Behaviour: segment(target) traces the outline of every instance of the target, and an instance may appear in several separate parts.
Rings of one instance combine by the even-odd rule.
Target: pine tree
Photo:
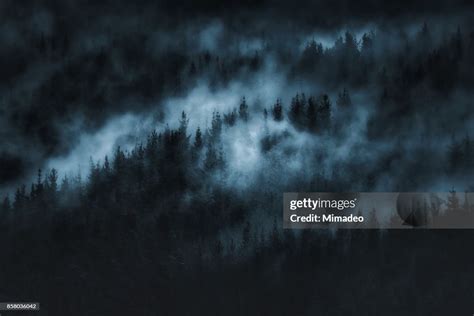
[[[290,118],[295,125],[299,126],[301,122],[301,113],[302,115],[304,109],[303,108],[302,103],[300,100],[299,94],[297,94],[292,100],[290,107]]]
[[[202,138],[202,134],[200,128],[201,127],[198,127],[195,134],[194,147],[197,149],[201,149],[203,144]]]
[[[22,204],[22,197],[20,192],[20,188],[17,188],[17,189],[15,193],[14,203],[13,206],[15,210],[19,210],[21,208]]]
[[[80,200],[81,199],[82,199],[84,193],[83,190],[84,188],[82,178],[81,170],[80,167],[76,175],[73,180],[74,180],[74,192]]]
[[[326,94],[325,94],[320,97],[317,118],[318,116],[318,122],[320,126],[319,130],[324,131],[329,130],[331,122],[331,102],[328,95]]]
[[[281,101],[280,99],[277,99],[277,101],[272,110],[273,119],[276,121],[282,121],[283,119],[283,111]]]
[[[91,156],[90,159],[89,166],[90,164],[89,171],[89,187],[94,189],[99,183],[100,172],[100,168],[98,164],[99,163],[95,164]]]
[[[54,195],[57,193],[58,187],[57,181],[58,177],[58,173],[56,169],[52,168],[50,172],[47,179],[48,179],[48,184],[50,193]]]
[[[218,152],[217,159],[217,166],[219,169],[223,169],[225,166],[225,155],[224,150],[222,145],[221,145]]]
[[[366,33],[364,33],[362,38],[362,42],[361,51],[364,55],[369,55],[372,53],[373,45],[373,40],[371,35]]]
[[[214,147],[212,144],[209,144],[207,150],[206,155],[204,161],[204,168],[207,172],[208,171],[215,169],[218,165],[218,157]]]
[[[317,108],[316,103],[313,97],[308,98],[307,117],[307,126],[310,131],[316,131],[317,127]]]
[[[33,201],[37,196],[38,195],[37,192],[35,183],[31,183],[30,188],[30,197]]]
[[[182,111],[179,128],[179,132],[182,138],[185,139],[186,139],[187,135],[187,129],[189,121],[185,112],[183,111]]]
[[[60,190],[61,191],[61,195],[63,195],[69,192],[70,188],[70,186],[69,179],[67,175],[64,175],[61,185]]]
[[[109,175],[110,171],[110,165],[107,154],[104,159],[103,170],[104,174],[107,176]]]
[[[239,116],[243,121],[247,121],[249,116],[248,111],[248,106],[246,102],[245,95],[242,99],[242,100],[239,107]]]
[[[40,196],[43,192],[44,187],[43,183],[42,174],[42,170],[40,169],[38,169],[37,180],[37,182],[35,186],[35,191],[37,196]]]
[[[224,115],[224,122],[227,126],[231,126],[235,125],[237,118],[236,110],[234,109],[229,113]]]
[[[355,38],[354,37],[350,32],[346,32],[345,35],[344,44],[346,49],[349,54],[356,54],[358,51],[358,45]]]
[[[125,165],[125,159],[126,161],[125,155],[121,149],[121,148],[122,147],[118,146],[115,152],[113,162],[113,166],[115,173],[119,174],[122,172]]]
[[[220,139],[222,128],[222,120],[219,112],[218,111],[214,111],[212,117],[211,128],[210,133],[210,137],[212,141],[216,141]]]

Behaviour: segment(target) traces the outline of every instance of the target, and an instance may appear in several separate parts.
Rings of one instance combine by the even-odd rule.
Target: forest
[[[463,193],[474,191],[473,89],[474,77],[474,29],[469,2],[455,1],[440,17],[428,10],[411,15],[407,13],[420,5],[418,0],[399,12],[391,0],[384,6],[391,14],[362,0],[360,8],[387,18],[373,20],[361,13],[359,18],[328,5],[302,4],[315,9],[315,17],[300,11],[301,19],[290,14],[282,1],[267,12],[267,1],[228,4],[239,12],[235,18],[214,1],[182,4],[198,17],[167,2],[114,5],[108,1],[19,5],[7,0],[0,8],[5,23],[0,29],[0,92],[0,249],[0,301],[40,301],[42,315],[403,315],[473,314],[474,306],[473,252],[463,248],[474,236],[470,230],[340,230],[282,229],[282,192],[451,192],[450,208],[461,206]],[[339,6],[348,8],[352,5],[339,0]]]

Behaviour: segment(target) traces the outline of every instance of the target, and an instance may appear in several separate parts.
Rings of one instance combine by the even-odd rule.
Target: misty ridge
[[[285,37],[285,41],[275,39],[273,34],[248,36],[228,29],[222,20],[212,20],[199,27],[185,27],[176,34],[157,31],[140,33],[136,28],[123,33],[105,26],[97,34],[78,34],[74,39],[53,28],[54,18],[41,10],[32,21],[37,29],[28,48],[28,62],[10,63],[5,68],[16,79],[3,86],[2,117],[2,165],[1,183],[5,193],[34,178],[37,169],[58,169],[61,176],[75,174],[80,168],[86,178],[89,158],[101,161],[119,145],[128,152],[155,129],[162,133],[168,124],[176,128],[182,110],[189,118],[187,136],[194,137],[199,126],[204,134],[211,128],[213,112],[226,122],[222,142],[232,170],[250,178],[253,169],[260,168],[264,151],[260,147],[262,141],[274,149],[275,160],[288,160],[300,171],[311,169],[327,174],[337,169],[343,176],[356,171],[373,180],[351,178],[352,190],[364,189],[364,180],[372,182],[365,190],[449,190],[441,182],[465,191],[472,184],[464,172],[450,172],[469,163],[471,123],[470,109],[473,37],[468,26],[445,26],[437,20],[431,28],[426,22],[402,27],[355,26],[355,31],[322,31],[318,33],[305,30],[301,34]],[[247,100],[249,121],[244,124],[238,118],[238,106],[244,96]],[[276,103],[282,106],[282,118],[270,120]],[[3,48],[21,59],[21,45]],[[294,151],[294,156],[288,159],[282,153]],[[327,105],[326,113],[316,113]]]
[[[1,99],[0,104],[0,246],[9,260],[0,260],[0,297],[7,299],[26,297],[37,298],[49,315],[118,314],[155,315],[157,305],[161,315],[218,314],[233,315],[355,313],[359,302],[379,299],[369,314],[376,314],[383,305],[388,316],[422,310],[432,312],[470,309],[473,277],[465,263],[473,260],[471,252],[458,252],[450,243],[464,243],[472,237],[469,231],[438,233],[430,231],[294,231],[281,229],[282,192],[452,191],[452,199],[473,188],[474,152],[472,103],[474,75],[474,26],[470,17],[471,5],[461,0],[424,9],[424,4],[414,0],[402,10],[397,0],[379,6],[365,0],[356,5],[347,0],[335,5],[309,2],[295,8],[280,0],[271,6],[265,1],[226,4],[237,12],[212,1],[183,2],[184,10],[169,1],[150,3],[52,1],[46,7],[36,4],[20,7],[7,0],[0,5],[3,22],[0,28]],[[341,291],[332,285],[335,278],[357,291]],[[446,258],[434,258],[434,245],[446,250]],[[463,294],[445,301],[444,293],[435,288]],[[406,288],[415,282],[424,295]],[[349,259],[355,270],[345,268]],[[445,8],[442,17],[436,9]],[[285,299],[291,289],[292,300]]]

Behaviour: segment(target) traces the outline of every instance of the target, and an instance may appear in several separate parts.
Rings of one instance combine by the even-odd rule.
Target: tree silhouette
[[[203,145],[202,134],[199,126],[196,130],[195,134],[194,147],[196,149],[201,149]]]
[[[242,99],[242,100],[239,107],[239,116],[241,120],[246,121],[248,120],[249,116],[248,110],[248,106],[246,102],[245,95]]]
[[[273,106],[272,111],[273,119],[276,121],[282,121],[283,119],[283,110],[282,106],[281,101],[280,99],[277,99],[277,101],[275,105]]]

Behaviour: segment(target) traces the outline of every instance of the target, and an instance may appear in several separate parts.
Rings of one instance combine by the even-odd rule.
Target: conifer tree
[[[277,101],[275,105],[273,107],[272,111],[273,119],[276,121],[282,121],[283,119],[283,110],[282,106],[281,101],[280,99],[277,99]]]
[[[246,102],[245,95],[242,99],[242,100],[239,107],[239,116],[243,121],[247,121],[248,119],[249,114],[248,113],[248,106]]]
[[[200,128],[199,126],[196,130],[194,144],[194,148],[199,149],[201,149],[203,144],[202,135]]]

